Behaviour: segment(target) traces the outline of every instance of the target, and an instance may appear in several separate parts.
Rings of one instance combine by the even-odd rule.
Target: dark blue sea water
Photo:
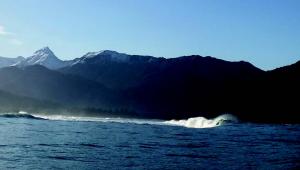
[[[189,128],[181,126],[171,126],[165,123],[158,121],[120,119],[116,121],[94,120],[62,119],[50,120],[34,119],[30,117],[2,116],[0,120],[0,169],[258,169],[295,169],[300,168],[300,125],[278,125],[256,124],[228,124],[211,128]]]

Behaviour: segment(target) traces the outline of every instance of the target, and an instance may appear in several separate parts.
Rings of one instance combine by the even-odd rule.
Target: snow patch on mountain
[[[82,57],[80,58],[74,59],[74,60],[71,65],[82,64],[82,63],[91,62],[97,62],[95,63],[105,61],[124,62],[128,62],[130,57],[130,56],[124,53],[119,53],[115,51],[109,50],[101,50],[103,51],[93,52],[89,52]]]
[[[63,61],[57,58],[53,52],[51,51],[49,47],[45,47],[41,49],[36,51],[33,55],[20,62],[15,65],[19,66],[23,66],[21,67],[32,65],[41,65],[46,67],[50,69],[58,69],[63,67],[66,66],[66,62]]]

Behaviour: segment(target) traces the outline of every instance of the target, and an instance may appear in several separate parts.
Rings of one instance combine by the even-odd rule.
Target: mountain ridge
[[[42,65],[32,65],[21,67],[8,67],[0,69],[0,90],[20,96],[28,97],[37,100],[44,100],[60,104],[69,108],[76,107],[84,110],[88,110],[100,115],[104,112],[126,116],[130,115],[136,117],[149,118],[172,119],[176,118],[180,119],[199,116],[203,116],[208,118],[217,116],[224,113],[232,113],[243,121],[260,122],[268,123],[273,122],[300,122],[297,118],[298,107],[296,101],[292,99],[300,95],[300,62],[287,66],[269,71],[264,71],[245,61],[232,62],[215,58],[210,56],[204,57],[198,55],[184,56],[176,58],[158,58],[150,56],[129,55],[112,51],[99,51],[101,52],[88,53],[80,58],[74,59],[77,63],[70,62],[65,66],[58,69],[49,69]]]
[[[15,58],[1,57],[0,55],[0,68],[10,66],[26,66],[30,65],[39,64],[44,66],[48,68],[56,70],[57,69],[64,68],[62,67],[73,65],[81,62],[88,58],[91,58],[99,56],[104,56],[108,57],[106,59],[110,58],[111,59],[115,59],[115,61],[124,61],[122,62],[128,61],[128,58],[138,58],[142,60],[147,60],[172,59],[176,58],[185,57],[185,56],[172,57],[172,58],[157,57],[146,55],[139,55],[133,54],[135,55],[123,53],[112,50],[103,50],[95,52],[88,52],[80,57],[67,60],[62,60],[54,54],[52,50],[47,46],[46,46],[34,52],[33,55],[26,58],[20,56]],[[39,61],[40,60],[34,60],[37,54],[38,56],[44,54],[42,53],[50,54],[50,58],[54,57],[57,63],[59,64],[52,66],[47,63],[43,63],[43,60]],[[9,60],[18,58],[22,58],[22,60],[26,60],[28,61],[22,63],[19,61],[12,64],[2,64],[1,62],[1,58],[4,58]],[[266,70],[260,68],[256,66],[248,61],[241,60],[237,61],[230,61],[210,56],[204,56],[206,57],[231,62],[244,62],[249,63],[254,66],[260,69],[260,70],[269,71],[277,69],[277,68]],[[202,56],[200,55],[187,55],[190,56]],[[41,56],[36,58],[41,59]],[[290,65],[294,63],[289,64]],[[29,63],[27,62],[30,61]],[[283,67],[285,66],[280,66]]]
[[[113,50],[103,50],[95,52],[88,52],[82,56],[80,57],[69,60],[62,60],[54,54],[54,52],[47,46],[37,50],[30,56],[25,58],[20,56],[15,58],[11,58],[1,57],[0,55],[0,68],[2,67],[13,66],[26,66],[38,64],[54,70],[59,69],[66,66],[74,65],[74,63],[79,63],[79,61],[85,60],[85,59],[102,56],[103,58],[106,57],[106,59],[111,59],[115,61],[126,62],[126,61],[130,62],[129,59],[132,59],[133,62],[140,59],[142,61],[162,60],[163,59],[170,60],[175,58],[154,57],[155,56],[143,55],[134,55],[123,53],[118,52]],[[23,62],[17,61],[19,62],[15,62],[12,64],[6,64],[3,66],[1,66],[1,58],[4,58],[9,60],[12,59],[18,59],[23,60]],[[48,58],[50,58],[56,60],[55,62],[59,62],[58,66],[54,66],[48,65],[49,64],[44,62]],[[205,57],[218,59],[218,60],[223,60],[214,57],[209,56],[205,56]],[[227,61],[230,62],[244,62],[242,61]],[[180,56],[178,57],[174,57],[177,58],[184,57],[186,56]],[[188,55],[191,56],[201,56],[199,55]],[[249,63],[250,62],[244,61],[245,62]]]

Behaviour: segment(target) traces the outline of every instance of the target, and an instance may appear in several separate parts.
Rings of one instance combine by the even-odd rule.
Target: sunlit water
[[[188,128],[189,126],[198,127],[202,125],[211,124],[212,120],[197,119],[196,124],[194,119],[178,121],[140,120],[136,119],[106,118],[85,118],[57,116],[43,117],[49,120],[39,119],[28,116],[7,116],[0,116],[0,169],[205,169],[296,169],[300,167],[300,125],[267,125],[235,123],[216,126],[209,126],[213,128]]]

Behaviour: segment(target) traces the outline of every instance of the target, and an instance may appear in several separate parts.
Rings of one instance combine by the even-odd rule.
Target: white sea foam
[[[145,124],[154,124],[159,125],[163,123],[162,121],[158,120],[140,119],[129,118],[125,118],[115,117],[116,118],[108,117],[95,117],[77,116],[59,115],[47,115],[33,114],[33,116],[38,118],[50,120],[55,120],[60,121],[58,120],[65,121],[82,121],[101,122],[109,122],[122,123],[126,123]]]
[[[225,115],[221,115],[213,119],[207,119],[203,117],[198,117],[190,118],[186,120],[175,120],[165,121],[166,124],[178,126],[182,126],[190,128],[209,128],[218,126],[222,125],[226,122],[236,122],[238,121],[237,118],[232,115],[228,114],[223,114]]]
[[[157,120],[142,119],[124,118],[118,118],[96,117],[85,117],[75,116],[53,115],[33,115],[33,116],[44,119],[53,120],[75,121],[90,121],[105,122],[126,123],[145,124],[162,125],[181,126],[189,128],[210,128],[220,126],[227,122],[238,122],[237,118],[232,115],[228,114],[224,114],[217,117],[213,119],[207,119],[203,117],[197,117],[191,118],[184,120],[171,120],[167,121]]]
[[[26,112],[22,111],[18,112],[20,113],[12,113],[0,114],[1,117],[1,115],[5,117],[14,118],[25,118],[42,119],[46,120],[65,121],[80,121],[101,122],[124,123],[145,124],[158,125],[177,126],[181,126],[189,128],[209,128],[216,127],[222,125],[227,122],[237,122],[238,120],[233,115],[227,114],[222,115],[217,117],[213,119],[207,119],[203,117],[197,117],[191,118],[184,120],[173,120],[165,121],[161,120],[145,119],[124,118],[116,117],[93,117],[81,116],[61,115],[57,115],[35,114],[30,114]]]

